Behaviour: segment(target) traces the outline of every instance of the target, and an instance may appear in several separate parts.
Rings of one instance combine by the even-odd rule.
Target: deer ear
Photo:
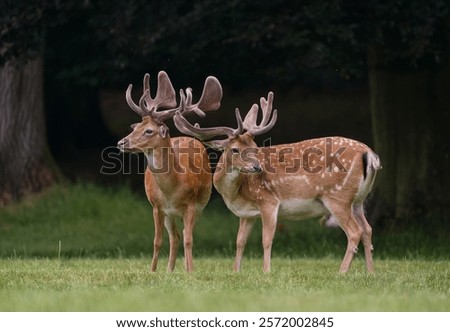
[[[161,138],[165,138],[167,135],[169,131],[168,127],[164,125],[161,125],[159,128],[159,134]]]

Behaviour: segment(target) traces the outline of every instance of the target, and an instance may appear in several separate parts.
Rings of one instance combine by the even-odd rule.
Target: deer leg
[[[262,230],[263,257],[263,272],[270,272],[271,266],[271,252],[273,240],[275,233],[277,221],[278,207],[272,207],[261,208]]]
[[[247,240],[255,222],[255,219],[240,218],[239,222],[239,226],[236,243],[236,255],[235,259],[234,270],[235,272],[240,271],[242,258]]]
[[[158,257],[162,243],[163,233],[163,229],[164,215],[160,212],[159,212],[158,208],[154,207],[153,210],[154,227],[155,229],[153,247],[153,256],[151,264],[151,272],[155,272],[157,268]]]
[[[358,250],[358,245],[360,241],[363,231],[362,227],[357,221],[353,213],[351,206],[341,205],[343,204],[339,202],[323,200],[324,204],[330,212],[337,220],[340,226],[344,231],[347,237],[348,242],[346,251],[342,262],[340,268],[339,273],[346,273],[349,269],[351,265],[354,255]]]
[[[193,272],[193,259],[192,255],[193,237],[193,230],[195,222],[195,205],[189,205],[184,214],[183,219],[184,226],[183,233],[184,255],[185,268],[187,272]]]
[[[364,246],[366,266],[368,272],[372,273],[374,270],[372,253],[373,249],[372,242],[372,229],[367,220],[365,216],[362,204],[354,206],[353,211],[356,219],[363,229],[362,240]]]
[[[170,246],[169,254],[169,258],[167,270],[168,272],[172,272],[174,270],[176,259],[178,248],[180,236],[177,229],[175,220],[172,218],[167,216],[164,220],[164,224],[168,232],[169,236],[169,248]]]

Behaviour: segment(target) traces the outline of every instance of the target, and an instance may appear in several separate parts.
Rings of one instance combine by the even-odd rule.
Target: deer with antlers
[[[169,250],[168,271],[173,271],[180,237],[176,224],[176,218],[182,218],[184,226],[183,232],[184,258],[185,269],[189,272],[193,270],[192,247],[195,218],[201,213],[210,198],[212,186],[212,178],[208,155],[202,143],[191,137],[170,138],[167,127],[163,122],[173,117],[177,111],[184,115],[194,112],[203,117],[206,111],[219,109],[222,96],[222,89],[218,80],[214,77],[210,76],[206,79],[202,94],[197,104],[192,104],[192,91],[189,87],[184,91],[180,89],[180,102],[177,107],[175,91],[168,76],[163,70],[158,73],[158,86],[156,95],[154,99],[150,96],[149,74],[145,75],[143,81],[144,90],[137,106],[131,96],[132,85],[130,84],[126,92],[126,100],[131,109],[142,117],[142,122],[130,126],[133,130],[130,134],[118,142],[118,148],[123,152],[141,152],[145,154],[147,161],[147,168],[145,174],[145,189],[147,197],[153,208],[153,216],[155,229],[153,255],[151,266],[151,271],[156,271],[158,258],[162,242],[163,224],[169,233]]]
[[[372,255],[372,230],[364,214],[363,203],[371,189],[377,170],[381,168],[378,156],[366,145],[357,141],[341,137],[328,137],[312,139],[289,144],[258,148],[254,141],[254,137],[267,132],[274,126],[277,118],[277,110],[272,111],[273,93],[269,92],[267,99],[261,97],[260,102],[262,113],[261,123],[257,124],[259,106],[254,104],[243,121],[238,108],[235,112],[238,126],[236,129],[225,127],[201,128],[198,124],[191,125],[180,111],[175,115],[174,122],[179,130],[185,134],[198,138],[210,147],[223,151],[213,177],[214,186],[222,196],[228,208],[240,218],[236,244],[236,254],[234,270],[239,272],[246,242],[256,218],[262,219],[263,271],[270,272],[271,260],[271,250],[278,218],[291,219],[304,219],[323,216],[328,218],[328,222],[337,222],[347,235],[348,245],[340,269],[341,274],[348,271],[361,238],[364,246],[367,271],[374,271]],[[223,135],[227,138],[212,140]]]

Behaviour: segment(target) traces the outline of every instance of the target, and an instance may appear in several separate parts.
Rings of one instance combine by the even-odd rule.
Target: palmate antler
[[[272,111],[273,103],[273,92],[269,92],[267,100],[263,97],[260,98],[260,102],[262,113],[262,120],[258,126],[257,121],[259,106],[256,104],[252,105],[243,122],[238,108],[235,109],[235,114],[238,126],[236,129],[223,126],[218,127],[202,128],[197,124],[193,125],[185,118],[181,112],[177,112],[173,119],[176,126],[182,133],[195,137],[202,141],[207,141],[219,136],[226,136],[229,138],[240,135],[246,132],[254,136],[260,135],[270,130],[275,125],[277,118],[277,111],[276,109]]]
[[[206,111],[217,110],[220,106],[221,99],[223,94],[221,84],[214,76],[210,76],[206,79],[201,97],[196,104],[192,104],[192,89],[187,87],[186,92],[180,89],[180,102],[177,107],[175,90],[166,72],[160,71],[158,74],[158,86],[155,98],[151,98],[149,81],[151,76],[146,73],[143,79],[143,93],[139,101],[139,106],[134,102],[131,96],[132,84],[130,84],[126,92],[126,100],[131,109],[143,117],[148,116],[160,122],[173,117],[176,112],[181,112],[184,116],[193,112],[203,117]]]

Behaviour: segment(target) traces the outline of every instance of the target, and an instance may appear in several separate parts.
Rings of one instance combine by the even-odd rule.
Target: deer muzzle
[[[125,139],[120,140],[117,144],[118,149],[122,151],[122,152],[127,150],[129,147],[129,140],[127,138],[123,138]]]

